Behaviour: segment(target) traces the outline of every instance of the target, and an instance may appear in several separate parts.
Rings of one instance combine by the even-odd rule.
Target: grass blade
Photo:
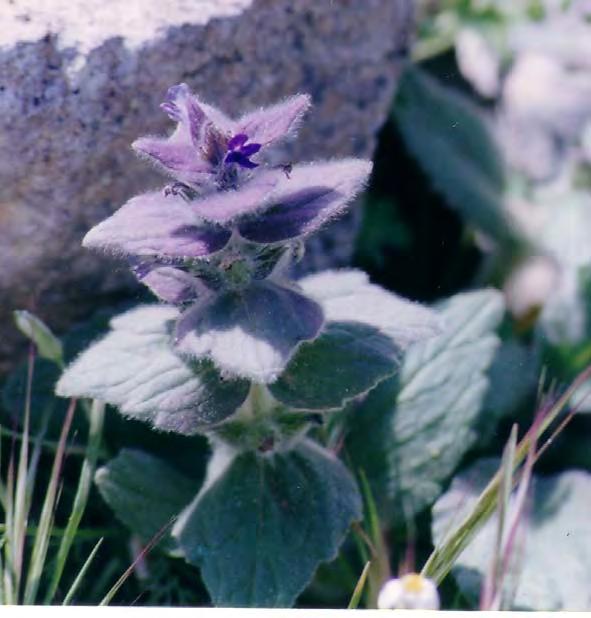
[[[371,565],[370,561],[366,562],[366,563],[357,583],[354,590],[348,605],[346,609],[357,609],[359,605],[367,578]]]
[[[31,345],[29,351],[27,375],[25,405],[23,427],[23,439],[21,443],[16,474],[16,484],[14,498],[14,513],[12,521],[12,556],[11,563],[13,571],[15,592],[18,598],[22,578],[25,542],[30,502],[28,498],[29,490],[29,431],[31,404],[31,399],[35,352],[34,346]]]
[[[64,598],[62,605],[69,605],[77,591],[85,576],[104,539],[102,537],[94,547],[79,572]]]
[[[365,522],[369,538],[369,546],[371,550],[372,558],[367,577],[366,596],[366,605],[368,609],[377,608],[377,599],[381,586],[390,576],[389,554],[384,540],[377,507],[368,481],[364,471],[360,469],[359,474],[360,487],[365,509]]]
[[[5,593],[5,604],[16,604],[16,598],[14,584],[14,569],[12,560],[14,537],[13,539],[14,526],[14,452],[11,452],[7,471],[5,519],[6,523],[6,531],[4,538],[5,568],[3,572],[3,586]]]
[[[73,399],[68,408],[59,439],[59,447],[55,455],[50,478],[46,492],[29,567],[23,600],[23,604],[35,604],[41,577],[45,563],[50,539],[59,481],[66,443],[76,406],[76,400]]]
[[[45,604],[50,604],[53,600],[63,573],[70,550],[75,538],[88,501],[102,439],[105,410],[105,404],[94,399],[90,412],[90,423],[87,452],[82,464],[78,485],[71,512],[59,547],[53,574],[50,584],[45,597]]]
[[[505,524],[509,509],[509,503],[513,485],[513,474],[515,467],[515,453],[517,445],[517,425],[513,425],[512,430],[504,451],[501,466],[501,475],[500,498],[497,510],[497,525],[495,543],[491,564],[484,581],[480,603],[480,610],[490,609],[502,576],[502,564],[503,544],[505,533]]]
[[[478,499],[473,509],[442,543],[434,549],[422,570],[421,574],[439,584],[449,572],[461,553],[495,511],[501,487],[501,475],[499,470],[491,480]],[[580,386],[591,377],[591,366],[580,374],[564,393],[550,408],[544,415],[540,422],[536,422],[519,443],[515,452],[514,465],[515,469],[525,460],[532,447],[549,428],[568,404],[573,395]]]
[[[151,550],[155,547],[176,521],[176,517],[173,517],[166,525],[162,527],[137,556],[132,563],[119,578],[103,598],[99,604],[99,606],[107,606],[121,587],[133,572],[138,564],[145,559]]]

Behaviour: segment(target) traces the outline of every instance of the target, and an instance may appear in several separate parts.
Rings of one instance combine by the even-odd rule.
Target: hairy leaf
[[[186,311],[178,323],[176,337],[180,352],[196,358],[210,358],[223,371],[263,383],[272,383],[283,370],[299,344],[316,336],[323,323],[322,311],[319,305],[293,289],[278,285],[270,281],[261,281],[241,290],[229,291],[205,298]]]
[[[440,319],[433,311],[417,303],[406,300],[376,285],[369,283],[368,276],[361,271],[349,270],[327,271],[309,276],[299,281],[304,292],[314,299],[322,306],[327,322],[358,322],[373,326],[390,337],[398,348],[405,349],[412,343],[432,336],[440,331]]]
[[[140,256],[203,257],[222,249],[230,238],[232,232],[203,223],[180,195],[165,195],[161,192],[152,192],[134,197],[110,217],[98,224],[87,233],[83,241],[84,247],[100,249],[118,254]]]
[[[195,215],[207,221],[220,224],[228,224],[234,220],[249,214],[253,214],[263,209],[266,200],[284,175],[282,170],[262,170],[248,182],[238,189],[231,189],[211,194],[191,202],[190,207]]]
[[[533,499],[527,508],[521,523],[522,527],[518,543],[514,547],[504,598],[505,607],[512,610],[584,611],[589,609],[591,601],[588,582],[591,569],[591,521],[588,516],[588,508],[591,503],[591,475],[582,471],[568,471],[554,476],[534,478],[532,484]],[[498,462],[493,460],[481,460],[454,479],[450,488],[437,502],[433,509],[433,535],[436,543],[441,542],[447,531],[467,513],[498,467]],[[453,572],[461,591],[476,602],[479,597],[484,573],[489,570],[496,536],[496,522],[493,517],[483,528],[460,556]],[[508,516],[511,523],[515,515],[515,506],[512,502]]]
[[[147,542],[151,540],[168,526],[172,529],[172,523],[179,513],[189,504],[196,494],[198,487],[194,480],[187,478],[163,461],[142,451],[123,449],[115,458],[96,471],[95,481],[101,495],[121,522]],[[161,542],[161,547],[167,551],[174,551],[176,544],[168,529]]]
[[[371,162],[359,159],[345,159],[340,161],[311,163],[295,166],[288,175],[283,175],[264,209],[256,216],[239,223],[238,229],[245,239],[260,243],[274,243],[311,234],[332,219],[340,215],[355,196],[362,190],[371,170]]]
[[[151,258],[131,259],[131,269],[139,281],[145,285],[160,299],[173,304],[181,304],[195,300],[200,293],[204,293],[206,289],[204,284],[194,276],[176,267],[161,264],[158,260]]]
[[[366,400],[353,410],[347,444],[357,466],[366,471],[384,508],[392,515],[400,517],[399,522],[423,509],[436,499],[443,485],[476,439],[475,428],[488,386],[487,372],[499,342],[494,332],[503,314],[503,302],[500,294],[492,289],[456,295],[438,309],[444,321],[443,333],[409,347],[398,376],[384,382],[370,392]]]
[[[306,440],[294,450],[265,456],[249,452],[239,455],[225,470],[181,515],[173,532],[188,561],[200,567],[202,577],[216,606],[289,607],[309,582],[319,564],[334,558],[352,521],[361,518],[361,503],[355,484],[345,466],[329,452]]]
[[[297,94],[281,102],[243,115],[237,122],[236,134],[247,134],[251,142],[267,145],[290,135],[297,129],[302,117],[311,105],[311,97],[306,94]]]
[[[57,393],[62,396],[93,397],[119,407],[122,414],[152,423],[155,428],[190,435],[196,433],[205,426],[217,423],[229,416],[242,404],[248,394],[249,383],[243,380],[223,380],[217,370],[208,362],[195,363],[182,358],[172,350],[170,331],[173,320],[178,317],[178,312],[174,307],[156,306],[145,306],[131,310],[111,321],[112,332],[85,351],[65,371],[57,386]]]
[[[311,410],[321,410],[341,408],[349,400],[369,390],[380,381],[395,372],[400,362],[402,352],[391,339],[374,327],[365,324],[352,322],[333,322],[328,324],[321,336],[314,341],[302,345],[278,380],[270,386],[271,393],[281,402],[293,408]]]
[[[149,157],[179,181],[200,184],[214,172],[214,165],[222,160],[224,142],[222,134],[217,130],[206,114],[206,108],[191,93],[186,84],[178,84],[168,89],[166,98],[161,106],[171,120],[177,122],[177,127],[170,137],[165,138],[153,137],[145,137],[137,140],[131,145],[138,153]],[[211,149],[216,142],[220,142],[217,149]]]

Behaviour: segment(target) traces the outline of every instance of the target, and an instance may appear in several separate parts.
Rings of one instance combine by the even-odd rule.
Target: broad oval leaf
[[[130,449],[123,449],[117,456],[95,472],[95,482],[101,495],[121,522],[146,542],[150,541],[160,533],[164,536],[159,544],[164,551],[173,552],[176,547],[176,542],[169,533],[175,518],[191,502],[198,490],[198,483],[180,473],[160,459],[144,452]]]
[[[295,409],[315,410],[340,409],[349,400],[371,389],[379,382],[395,372],[401,360],[402,352],[391,339],[374,327],[362,323],[348,322],[333,322],[328,324],[323,333],[314,341],[301,346],[278,380],[270,386],[271,393],[281,402]]]
[[[374,492],[385,511],[392,517],[400,516],[401,521],[425,508],[437,498],[444,484],[477,437],[475,429],[488,387],[487,371],[492,361],[499,342],[494,332],[500,322],[504,308],[501,294],[493,289],[456,295],[438,308],[445,323],[441,335],[415,344],[408,349],[399,373],[376,387],[361,404],[352,410],[350,432],[346,442],[357,466],[364,469],[374,486]]]
[[[204,298],[186,311],[178,322],[176,332],[177,348],[184,354],[197,358],[210,358],[222,371],[261,383],[273,383],[284,369],[296,349],[302,342],[315,338],[321,329],[323,322],[322,310],[318,304],[295,290],[269,281],[258,281],[246,288],[225,292]]]
[[[290,607],[309,582],[319,564],[335,557],[351,523],[361,517],[361,504],[355,483],[344,465],[331,453],[306,440],[294,450],[266,456],[250,452],[238,456],[226,469],[184,512],[175,525],[173,532],[188,561],[198,566],[214,604],[220,606]]]
[[[172,347],[170,331],[179,311],[173,307],[159,306],[144,306],[129,311],[111,321],[112,331],[85,351],[68,367],[59,381],[56,390],[59,395],[66,396],[96,398],[118,407],[123,415],[149,422],[156,428],[188,435],[196,433],[205,427],[220,422],[232,414],[246,399],[250,387],[248,381],[235,379],[223,380],[217,370],[208,362],[192,362],[179,356]]]
[[[566,611],[586,611],[590,608],[589,575],[591,571],[591,520],[588,515],[591,502],[591,474],[581,471],[568,471],[552,476],[534,478],[531,486],[533,497],[522,520],[522,530],[525,535],[522,549],[513,554],[513,560],[508,572],[508,587],[505,591],[504,607],[515,610]],[[451,526],[461,521],[473,506],[479,495],[498,468],[498,461],[488,459],[479,461],[454,479],[450,488],[437,502],[433,509],[433,534],[435,543],[440,543]],[[492,517],[479,532],[459,557],[453,572],[461,591],[476,602],[479,597],[484,573],[489,572],[496,538],[496,520]],[[514,506],[510,500],[509,521],[513,522]]]

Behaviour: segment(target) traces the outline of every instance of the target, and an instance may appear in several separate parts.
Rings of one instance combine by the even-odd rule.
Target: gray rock
[[[296,142],[285,146],[284,158],[294,161],[347,155],[372,156],[377,130],[384,121],[405,52],[412,20],[412,0],[169,0],[164,3],[147,3],[141,0],[3,0],[0,34],[0,353],[0,371],[13,363],[24,342],[14,329],[10,313],[17,307],[35,311],[59,332],[113,294],[134,290],[135,284],[122,264],[80,248],[80,241],[86,231],[137,192],[164,185],[164,177],[133,155],[129,145],[139,135],[164,133],[172,128],[158,107],[168,86],[181,82],[231,114],[299,92],[310,92],[315,105]],[[350,257],[355,214],[341,221],[310,248],[306,269],[344,262]]]

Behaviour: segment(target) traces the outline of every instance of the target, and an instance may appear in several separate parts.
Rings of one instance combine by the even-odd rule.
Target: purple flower
[[[177,350],[196,359],[210,358],[221,371],[266,383],[274,382],[302,342],[315,339],[325,322],[321,306],[285,279],[286,269],[299,242],[339,215],[363,187],[372,168],[369,161],[354,159],[308,163],[292,166],[288,175],[282,167],[272,168],[251,159],[263,149],[292,132],[311,102],[307,95],[298,95],[280,103],[232,120],[213,107],[198,101],[183,83],[170,89],[162,107],[178,126],[169,138],[143,138],[134,143],[134,148],[156,160],[178,181],[173,187],[136,196],[88,232],[82,244],[127,257],[136,277],[163,301],[184,307],[174,329]]]
[[[250,157],[257,153],[261,148],[261,144],[255,143],[246,144],[248,137],[245,133],[240,133],[231,138],[228,143],[228,152],[224,160],[225,164],[230,164],[235,163],[244,168],[251,169],[258,167],[258,164],[251,161],[249,157]]]
[[[224,164],[235,163],[246,169],[253,169],[258,165],[249,159],[261,149],[287,136],[297,128],[301,118],[310,105],[310,97],[306,95],[296,95],[278,104],[249,113],[236,120],[230,119],[217,109],[202,102],[192,94],[186,84],[180,84],[170,88],[161,107],[178,126],[169,138],[148,137],[140,138],[131,145],[141,154],[147,155],[178,181],[198,188],[209,187],[212,182],[219,182],[224,176]]]

